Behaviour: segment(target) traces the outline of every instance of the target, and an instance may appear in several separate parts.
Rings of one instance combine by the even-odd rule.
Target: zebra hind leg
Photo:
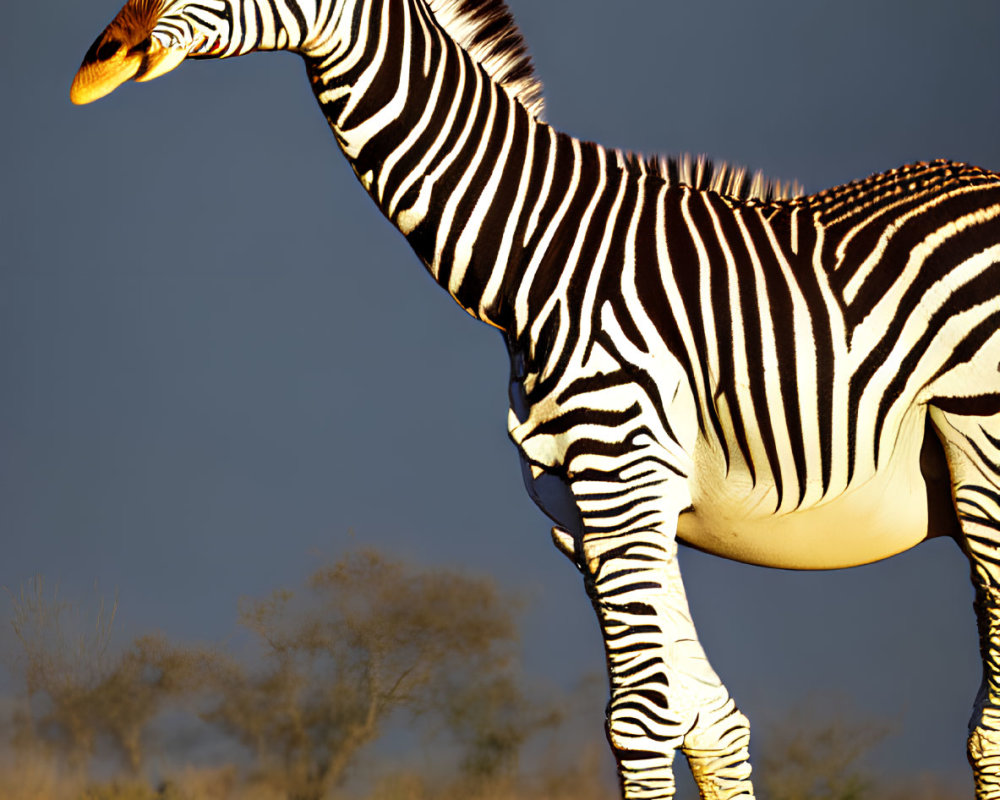
[[[654,509],[641,507],[662,498],[636,498],[618,484],[587,483],[573,485],[583,522],[582,539],[557,530],[553,533],[557,546],[573,559],[581,571],[602,629],[611,684],[606,730],[618,764],[623,794],[627,800],[658,800],[675,797],[673,758],[678,747],[687,757],[703,800],[747,800],[754,797],[750,781],[749,726],[707,660],[692,623],[679,568],[673,531],[677,518],[668,521]]]
[[[954,501],[962,533],[962,544],[970,560],[972,580],[976,591],[975,605],[983,664],[983,678],[969,727],[968,756],[974,772],[977,800],[1000,800],[1000,414],[985,416],[961,415],[932,408],[931,418],[944,445],[951,475]]]

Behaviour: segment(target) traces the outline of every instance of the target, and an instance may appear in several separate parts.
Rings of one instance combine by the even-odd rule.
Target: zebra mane
[[[534,116],[539,117],[543,111],[542,84],[536,77],[522,37],[504,0],[426,0],[434,16],[447,33],[480,64],[495,81],[502,86]]]
[[[747,168],[722,162],[714,163],[704,155],[694,157],[689,154],[678,156],[654,156],[644,159],[640,156],[630,155],[627,159],[641,172],[657,175],[664,179],[668,186],[687,186],[700,191],[710,191],[735,200],[765,203],[794,199],[804,194],[804,188],[796,181],[782,181],[765,178],[761,171],[750,172]]]

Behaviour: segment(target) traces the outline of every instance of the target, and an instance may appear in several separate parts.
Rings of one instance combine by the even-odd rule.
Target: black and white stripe
[[[206,58],[281,47],[303,54],[317,99],[355,173],[386,216],[402,231],[433,277],[466,311],[503,331],[512,357],[510,435],[522,454],[529,492],[556,521],[555,542],[579,566],[602,625],[612,686],[608,725],[626,798],[673,797],[672,754],[683,749],[705,798],[750,798],[749,728],[704,655],[688,610],[676,557],[676,539],[740,560],[793,568],[843,567],[886,557],[938,532],[957,532],[972,561],[986,675],[969,742],[979,798],[1000,798],[1000,192],[1000,176],[967,165],[939,162],[913,165],[811,196],[794,196],[757,178],[700,162],[643,160],[559,133],[540,120],[540,90],[511,17],[500,0],[174,0],[153,35],[199,43],[192,53]]]

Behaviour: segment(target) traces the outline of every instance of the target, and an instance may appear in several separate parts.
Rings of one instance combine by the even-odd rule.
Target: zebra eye
[[[113,57],[123,46],[122,42],[114,39],[110,39],[100,45],[95,54],[97,60],[103,62]]]

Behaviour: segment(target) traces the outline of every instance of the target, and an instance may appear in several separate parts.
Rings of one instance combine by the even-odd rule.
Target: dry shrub
[[[851,712],[835,711],[833,703],[814,698],[791,711],[783,721],[767,728],[764,753],[754,777],[762,797],[768,800],[861,800],[871,796],[874,778],[862,762],[872,747],[887,735],[889,728],[872,720],[860,718]]]
[[[491,580],[444,569],[424,569],[363,550],[315,572],[304,588],[242,603],[241,621],[259,643],[257,658],[236,658],[221,651],[173,644],[161,636],[139,636],[122,650],[112,651],[109,639],[118,604],[90,615],[46,589],[39,578],[12,596],[14,629],[22,650],[19,666],[26,697],[6,745],[18,754],[17,767],[0,771],[0,799],[14,800],[328,800],[355,770],[362,756],[389,729],[405,724],[435,766],[423,774],[396,771],[375,783],[371,800],[507,800],[531,798],[596,800],[601,782],[594,770],[552,758],[541,759],[542,770],[525,779],[519,755],[533,736],[555,731],[565,724],[564,703],[553,692],[531,692],[516,667],[517,617],[522,603]],[[241,745],[250,765],[220,764],[198,769],[165,770],[163,764],[181,763],[192,741],[210,745],[212,737]],[[152,723],[164,712],[180,709],[199,719],[195,736],[177,736],[174,749],[153,749]],[[119,775],[106,782],[85,781],[91,764],[119,763]],[[156,755],[163,781],[154,785],[144,778],[149,755]],[[353,782],[349,800],[358,800],[371,783],[370,770]]]
[[[101,744],[119,758],[133,777],[140,775],[144,757],[144,737],[153,719],[169,704],[198,693],[217,655],[205,649],[172,645],[161,635],[139,636],[126,651],[112,652],[110,645],[118,600],[108,610],[100,598],[93,622],[86,621],[80,608],[60,599],[57,587],[48,594],[40,577],[11,597],[13,608],[12,628],[21,646],[20,666],[26,693],[27,713],[17,722],[13,747],[30,747],[51,753],[73,770],[83,770]],[[107,790],[125,796],[138,790],[125,787]]]
[[[763,749],[753,776],[760,800],[966,800],[971,794],[971,778],[947,781],[939,776],[910,773],[888,777],[879,773],[873,761],[874,748],[893,732],[894,725],[853,710],[851,704],[845,699],[814,694],[782,716],[758,728]]]
[[[347,556],[311,576],[304,592],[283,591],[244,604],[240,621],[255,634],[263,650],[263,667],[249,668],[232,660],[219,665],[215,687],[222,700],[203,718],[245,746],[253,756],[255,780],[300,800],[319,800],[342,782],[363,751],[381,737],[390,718],[406,712],[413,721],[441,718],[470,747],[469,762],[509,762],[525,738],[508,733],[518,714],[525,728],[536,710],[527,703],[509,670],[514,655],[516,602],[490,580],[441,569],[419,569],[368,550]],[[472,687],[489,688],[494,698],[479,708],[480,722],[492,728],[478,737],[464,736],[469,726],[465,715],[455,712],[454,696],[468,696]],[[486,753],[493,741],[498,753]],[[501,714],[500,698],[508,710]]]
[[[551,692],[533,692],[516,668],[517,600],[491,581],[444,569],[422,569],[364,550],[317,571],[299,592],[284,591],[243,603],[241,621],[259,643],[258,659],[237,659],[218,650],[172,644],[161,636],[141,636],[116,653],[109,646],[117,604],[88,615],[46,590],[39,578],[13,596],[13,628],[22,650],[17,666],[26,692],[20,704],[0,705],[0,727],[7,729],[6,753],[0,749],[0,800],[505,800],[610,800],[618,794],[608,774],[606,745],[578,736],[597,722],[581,715],[607,693],[604,676],[581,682],[568,701]],[[846,711],[843,701],[814,696],[783,718],[760,728],[762,748],[755,780],[761,800],[955,800],[969,796],[968,782],[952,785],[925,775],[887,781],[872,770],[865,758],[891,728],[882,722]],[[384,769],[371,781],[377,760],[363,758],[393,725],[403,724],[418,739],[427,763],[419,769]],[[153,722],[163,710],[185,709],[197,733],[174,738],[183,745],[154,751],[166,779],[154,786],[144,779]],[[210,745],[224,739],[240,744],[250,761],[164,771],[161,765],[182,762],[193,741]],[[121,764],[120,774],[106,783],[85,780],[93,757]],[[526,763],[520,757],[531,742],[537,754]],[[365,760],[368,771],[354,769]]]

